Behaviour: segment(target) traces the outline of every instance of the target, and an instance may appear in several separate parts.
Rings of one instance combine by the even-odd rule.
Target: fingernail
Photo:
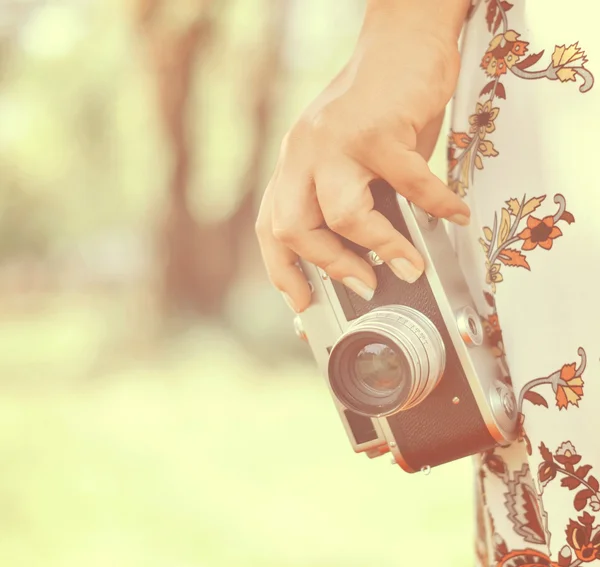
[[[418,269],[408,260],[404,258],[398,258],[390,260],[390,267],[397,277],[409,283],[414,283],[422,275],[423,271]]]
[[[470,219],[468,216],[461,214],[455,214],[450,216],[449,216],[447,220],[462,226],[466,226],[470,224]]]
[[[287,305],[296,313],[298,313],[298,311],[295,306],[293,301],[290,296],[286,293],[282,291],[282,295]]]
[[[365,300],[369,301],[374,297],[375,290],[370,287],[366,284],[357,278],[353,277],[347,277],[343,279],[344,286],[345,285]]]

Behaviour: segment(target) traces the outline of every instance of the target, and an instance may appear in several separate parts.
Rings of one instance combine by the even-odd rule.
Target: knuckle
[[[321,268],[332,278],[340,281],[345,277],[351,274],[355,259],[354,255],[349,249],[343,249],[338,253],[331,256],[322,262],[319,266]]]
[[[349,208],[348,209],[337,211],[332,214],[327,216],[325,220],[329,228],[335,232],[340,233],[344,233],[350,231],[356,224],[359,211],[355,209]]]
[[[318,266],[327,273],[332,279],[340,280],[346,275],[341,269],[339,258],[324,262]]]
[[[255,234],[259,240],[265,239],[264,238],[268,232],[268,228],[266,224],[263,219],[260,217],[256,220],[254,227]]]
[[[417,142],[417,127],[415,123],[415,119],[400,109],[392,118],[393,119],[387,121],[388,126],[391,130],[393,137],[405,147],[414,147]]]
[[[312,116],[309,120],[310,127],[313,134],[318,136],[324,134],[329,134],[335,121],[332,116],[333,114],[331,107],[329,105],[322,108]]]
[[[287,132],[286,132],[282,138],[279,148],[279,155],[280,157],[286,154],[290,145],[291,140],[292,138],[292,134],[291,130]]]
[[[393,125],[398,129],[402,131],[414,131],[415,127],[414,120],[408,112],[401,108],[395,115]]]
[[[308,137],[311,141],[330,140],[333,138],[338,139],[342,139],[346,136],[342,129],[345,122],[342,118],[336,104],[330,103],[324,105],[316,111],[302,117],[296,126],[297,131]]]
[[[300,119],[289,129],[283,137],[280,144],[279,155],[280,160],[291,154],[292,154],[301,148],[307,137],[307,128],[304,120]]]
[[[387,255],[388,249],[393,248],[403,249],[403,242],[397,238],[400,234],[394,234],[390,235],[386,234],[376,235],[370,238],[368,244],[368,248],[369,248],[382,258]]]
[[[267,273],[270,282],[272,286],[279,290],[285,290],[285,283],[284,279],[277,270],[268,270]]]
[[[431,185],[433,180],[432,175],[426,164],[422,163],[418,160],[415,162],[410,169],[409,185],[416,191],[422,190]]]
[[[298,130],[297,126],[293,126],[283,137],[280,146],[280,154],[285,155],[290,149],[298,138],[299,137]]]
[[[387,131],[386,126],[380,126],[377,122],[368,126],[358,129],[349,136],[348,141],[349,151],[356,155],[357,158],[367,158],[378,155],[384,143],[385,135],[382,133]]]
[[[427,172],[423,171],[419,168],[413,168],[410,172],[409,176],[406,179],[401,192],[409,201],[412,198],[416,198],[425,196],[430,193],[431,185],[431,180]]]
[[[346,201],[345,203],[338,203],[334,201],[335,205],[329,207],[323,211],[324,218],[328,227],[335,232],[342,234],[352,230],[363,220],[364,214],[369,210],[368,203],[362,194],[361,196],[353,200]]]
[[[398,111],[391,116],[387,114],[376,115],[370,118],[367,125],[363,125],[359,128],[354,129],[350,141],[352,150],[359,152],[359,156],[376,161],[380,159],[382,153],[389,153],[389,145],[392,141],[400,144],[401,148],[412,147],[416,144],[417,134],[413,120],[402,112]]]
[[[435,202],[431,208],[435,210],[432,214],[440,218],[444,218],[453,214],[457,212],[458,208],[455,203],[450,200],[445,199]]]
[[[272,233],[275,239],[284,244],[290,245],[296,243],[301,235],[301,231],[299,230],[298,226],[293,223],[279,222],[275,222],[275,223],[272,229]]]
[[[408,201],[412,201],[418,197],[421,193],[419,189],[419,184],[411,181],[410,183],[406,183],[401,189],[401,193]]]

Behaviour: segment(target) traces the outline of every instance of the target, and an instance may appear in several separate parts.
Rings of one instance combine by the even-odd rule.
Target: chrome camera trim
[[[483,420],[491,436],[498,445],[508,445],[517,438],[517,411],[507,414],[515,396],[502,380],[501,371],[490,349],[482,344],[483,333],[479,319],[474,333],[469,328],[468,317],[478,313],[461,270],[449,237],[443,222],[432,222],[432,217],[415,208],[403,196],[398,196],[397,201],[413,243],[424,259],[426,265],[424,276],[428,281]],[[344,412],[347,408],[340,402],[333,392],[328,375],[329,354],[334,345],[356,322],[347,320],[330,278],[321,270],[312,264],[301,261],[299,265],[312,285],[313,294],[311,306],[300,315],[301,327],[308,341],[318,366],[323,375],[354,451],[358,453],[365,453],[372,458],[385,453],[389,449],[395,462],[407,472],[414,472],[403,457],[386,417],[375,417],[371,418],[377,439],[364,443],[357,443]],[[460,403],[458,398],[450,398],[448,402],[449,412],[454,404]],[[372,264],[377,265],[380,261],[372,252],[369,258]],[[496,399],[502,395],[501,403]]]

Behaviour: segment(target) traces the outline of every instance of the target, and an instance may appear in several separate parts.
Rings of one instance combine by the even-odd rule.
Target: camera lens
[[[390,306],[376,309],[356,320],[333,347],[329,362],[329,378],[333,392],[343,405],[360,414],[372,417],[389,415],[416,405],[432,392],[441,377],[445,364],[445,351],[442,339],[432,322],[419,312],[406,306]]]
[[[403,352],[388,338],[369,331],[361,331],[347,336],[342,343],[338,342],[332,351],[330,361],[330,377],[334,391],[345,406],[364,415],[378,415],[386,408],[405,404],[409,396],[412,385],[410,364]]]
[[[388,395],[398,388],[402,380],[407,378],[403,374],[403,359],[399,353],[385,344],[377,343],[365,345],[357,354],[354,363],[354,375],[357,382],[361,384],[364,388],[373,392],[373,395]]]

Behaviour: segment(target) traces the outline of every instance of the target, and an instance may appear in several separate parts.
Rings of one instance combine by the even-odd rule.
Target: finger
[[[276,173],[267,188],[262,200],[256,224],[256,232],[262,257],[269,279],[274,286],[281,291],[286,302],[292,310],[298,313],[303,312],[311,303],[311,289],[304,275],[298,266],[298,255],[274,238],[272,227],[272,190]]]
[[[341,282],[364,299],[372,300],[377,283],[376,276],[371,266],[354,252],[345,247],[340,237],[324,226],[324,220],[310,175],[287,169],[284,164],[273,191],[273,233],[278,241],[307,261],[320,267],[332,278]]]
[[[396,142],[389,142],[370,154],[368,167],[390,184],[395,190],[409,201],[438,218],[444,218],[457,224],[465,226],[469,223],[470,215],[470,209],[463,200],[453,192],[436,176],[431,172],[425,159],[415,151],[409,150]]]
[[[383,214],[374,209],[374,199],[368,184],[373,179],[373,174],[358,164],[349,160],[336,168],[331,168],[317,178],[317,196],[327,224],[332,230],[351,241],[374,252],[388,264],[397,277],[411,283],[417,280],[424,271],[424,261],[416,249],[392,224]]]

